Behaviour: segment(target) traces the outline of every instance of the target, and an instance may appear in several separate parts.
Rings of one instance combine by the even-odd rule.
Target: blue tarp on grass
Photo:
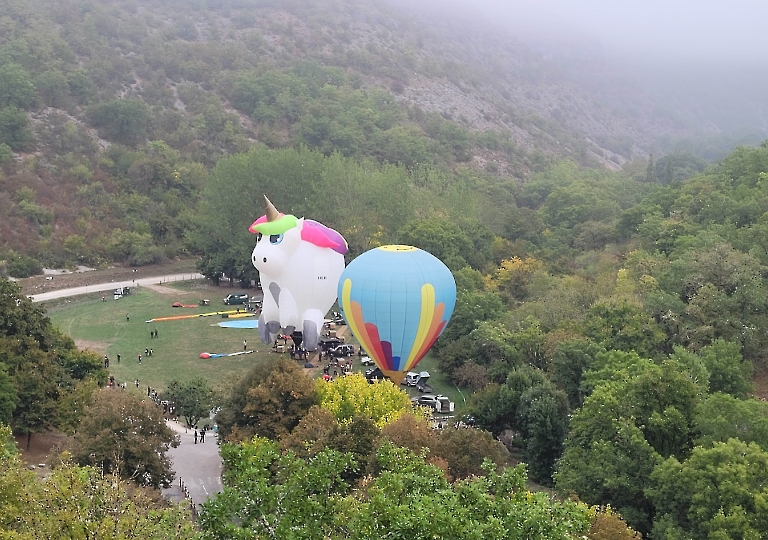
[[[258,328],[258,319],[243,319],[241,320],[235,320],[222,322],[218,323],[218,326],[226,328],[234,328],[253,329]]]

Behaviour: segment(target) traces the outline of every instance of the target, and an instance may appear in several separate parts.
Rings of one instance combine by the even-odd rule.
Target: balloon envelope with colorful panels
[[[389,245],[367,251],[352,261],[343,272],[339,281],[338,292],[339,303],[350,329],[384,374],[396,384],[401,382],[406,372],[412,370],[435,342],[446,326],[454,310],[456,299],[456,285],[450,270],[438,259],[426,251],[411,246]]]

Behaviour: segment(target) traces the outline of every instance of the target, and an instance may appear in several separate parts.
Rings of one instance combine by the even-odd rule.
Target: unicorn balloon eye
[[[338,287],[339,303],[350,329],[384,374],[396,384],[401,382],[406,372],[412,370],[428,351],[445,328],[453,312],[456,300],[456,285],[450,270],[438,259],[427,252],[411,246],[391,245],[377,248],[364,253],[351,262],[342,274]]]
[[[311,350],[317,346],[325,315],[335,302],[338,281],[344,269],[344,255],[347,251],[346,241],[339,233],[317,222],[279,213],[265,196],[267,212],[252,224],[249,231],[257,235],[257,243],[251,258],[253,264],[259,271],[264,297],[259,323],[260,338],[266,343],[272,344],[279,332],[290,335],[297,331],[301,332],[304,347]],[[268,236],[268,241],[261,241],[264,236]]]

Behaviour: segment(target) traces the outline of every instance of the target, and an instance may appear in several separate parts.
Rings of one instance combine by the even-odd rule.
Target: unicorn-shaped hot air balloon
[[[259,271],[264,297],[259,323],[260,338],[266,343],[272,343],[279,333],[291,334],[295,331],[301,331],[304,347],[311,350],[316,348],[326,314],[336,301],[337,285],[345,266],[344,255],[348,249],[346,241],[338,232],[315,221],[279,213],[265,195],[266,213],[252,224],[249,231],[257,235],[257,243],[252,255],[252,263]]]
[[[338,288],[339,303],[350,329],[384,374],[396,384],[401,382],[406,372],[413,369],[441,334],[452,315],[456,300],[456,285],[450,270],[438,259],[427,252],[411,246],[391,245],[377,248],[364,253],[351,262],[342,274]]]

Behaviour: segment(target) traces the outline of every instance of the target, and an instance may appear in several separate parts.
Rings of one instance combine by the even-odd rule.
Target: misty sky
[[[497,21],[506,20],[525,42],[531,37],[560,40],[591,38],[599,43],[607,54],[632,52],[685,60],[745,62],[759,60],[768,64],[768,1],[759,0],[585,0],[463,0],[474,9],[480,6]]]

